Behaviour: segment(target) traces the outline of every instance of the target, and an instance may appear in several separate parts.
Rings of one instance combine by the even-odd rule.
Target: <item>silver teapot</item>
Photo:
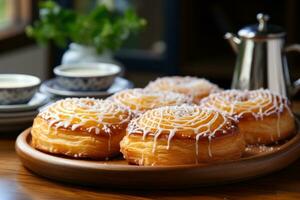
[[[292,84],[290,80],[289,70],[285,53],[291,51],[296,51],[300,52],[300,45],[296,44],[285,47],[285,40],[286,32],[279,26],[268,24],[269,16],[261,13],[257,15],[258,24],[248,26],[238,31],[238,36],[231,33],[226,33],[225,37],[229,42],[233,49],[237,54],[237,58],[231,87],[234,89],[250,89],[268,88],[272,91],[287,97],[290,98],[300,89],[300,78]]]

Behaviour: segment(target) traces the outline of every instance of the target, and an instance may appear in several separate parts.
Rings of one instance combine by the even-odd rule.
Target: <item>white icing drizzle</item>
[[[190,96],[193,98],[196,96],[208,95],[208,94],[221,91],[220,90],[218,86],[203,78],[200,78],[188,76],[169,76],[171,77],[166,77],[158,78],[154,81],[151,81],[146,87],[146,89],[148,89],[156,91],[171,91],[185,94]]]
[[[167,149],[169,150],[170,149],[170,145],[171,141],[174,136],[176,132],[175,130],[170,130],[168,137]]]
[[[163,134],[168,134],[167,140],[167,144],[166,148],[169,149],[171,148],[171,141],[178,132],[183,131],[191,138],[195,138],[195,152],[196,162],[198,162],[199,148],[199,142],[200,138],[207,137],[209,142],[208,149],[208,154],[211,158],[213,156],[210,145],[211,141],[215,136],[218,131],[222,134],[226,134],[228,130],[236,128],[233,122],[233,120],[223,113],[212,109],[206,109],[199,106],[193,105],[184,104],[177,106],[168,106],[154,109],[148,111],[141,115],[137,118],[132,120],[129,125],[126,132],[130,135],[135,133],[143,135],[143,141],[146,137],[150,132],[153,137],[153,147],[152,152],[155,153],[157,143],[157,139]]]
[[[112,151],[111,150],[111,133],[108,133],[109,138],[108,143],[108,152]]]
[[[73,131],[78,130],[79,128],[90,133],[94,132],[96,134],[104,133],[108,135],[109,139],[108,144],[109,151],[110,149],[110,142],[112,129],[119,128],[125,124],[129,123],[131,119],[131,115],[130,111],[126,108],[112,101],[108,100],[103,100],[91,98],[69,98],[57,101],[49,106],[41,112],[40,112],[38,116],[48,121],[49,121],[48,132],[52,126],[57,130],[59,128],[69,128]]]
[[[280,129],[280,114],[278,111],[277,116],[277,124],[276,122],[277,128],[277,134],[279,138],[281,134]]]
[[[211,142],[211,136],[208,136],[208,141],[209,139],[208,146],[208,153],[209,157],[212,157]]]
[[[165,106],[180,105],[186,103],[192,103],[192,98],[182,94],[173,92],[165,91],[164,92],[158,91],[154,91],[138,88],[134,88],[136,89],[130,89],[124,90],[113,95],[113,96],[109,97],[109,99],[121,105],[126,107],[131,110],[137,115],[138,115],[146,111],[151,109]]]
[[[201,100],[200,105],[204,107],[215,109],[225,112],[230,115],[234,117],[238,120],[242,118],[246,115],[251,115],[257,120],[262,120],[266,117],[272,115],[277,115],[277,135],[280,136],[280,114],[286,110],[293,117],[289,102],[286,98],[274,93],[269,90],[265,89],[259,89],[257,90],[247,90],[243,91],[239,90],[229,90],[218,93],[213,94]],[[273,136],[271,139],[273,140]]]
[[[155,133],[154,138],[154,142],[152,150],[152,153],[155,153],[156,146],[158,137],[159,137],[162,132],[162,129],[158,129]]]

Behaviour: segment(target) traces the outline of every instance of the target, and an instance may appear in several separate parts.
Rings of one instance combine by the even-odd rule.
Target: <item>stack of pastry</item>
[[[248,145],[261,145],[272,144],[290,137],[295,129],[294,118],[288,100],[267,90],[240,91],[236,90],[221,91],[217,86],[206,80],[193,77],[164,77],[152,82],[144,89],[139,88],[126,90],[117,93],[105,100],[100,100],[85,98],[75,98],[62,100],[53,104],[39,114],[34,121],[32,132],[32,146],[46,152],[72,157],[98,159],[104,159],[111,158],[121,153],[129,163],[139,165],[169,165],[204,164],[238,159],[242,157]]]
[[[99,100],[87,98],[70,98],[68,99],[58,101],[47,108],[43,111],[35,118],[31,132],[32,136],[32,141],[31,145],[36,148],[46,152],[73,157],[96,159],[106,159],[118,154],[119,154],[119,143],[126,133],[126,129],[131,118],[131,114],[129,110],[109,100]]]
[[[287,99],[279,95],[274,94],[268,90],[261,89],[257,90],[247,91],[233,90],[229,90],[211,95],[203,99],[200,103],[203,107],[215,109],[225,112],[239,121],[238,124],[239,129],[244,135],[247,144],[270,144],[289,137],[293,133],[295,126],[293,113],[291,112],[289,103]]]
[[[223,113],[208,109],[204,109],[199,106],[193,105],[184,105],[178,106],[168,106],[150,110],[139,117],[131,121],[127,130],[127,134],[121,142],[121,151],[126,159],[131,163],[141,165],[178,165],[222,161],[236,159],[240,158],[245,147],[243,135],[239,132],[235,123]]]

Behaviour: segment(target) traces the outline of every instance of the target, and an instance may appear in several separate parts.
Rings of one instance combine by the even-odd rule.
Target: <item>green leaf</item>
[[[75,11],[62,8],[55,1],[44,1],[39,3],[40,13],[40,18],[31,25],[26,28],[26,34],[30,37],[34,38],[39,44],[45,44],[51,41],[59,47],[66,47],[69,41],[81,44],[95,47],[98,53],[108,50],[113,51],[118,50],[130,35],[138,32],[145,27],[147,23],[145,19],[139,17],[133,9],[128,9],[123,15],[109,10],[105,5],[100,5],[96,7],[89,13],[85,15],[77,13]]]

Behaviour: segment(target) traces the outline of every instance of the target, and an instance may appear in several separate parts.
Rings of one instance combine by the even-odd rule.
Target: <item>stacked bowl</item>
[[[39,93],[37,91],[40,84],[40,79],[34,76],[21,74],[0,74],[0,131],[6,132],[7,131],[18,131],[30,126],[40,107],[44,106],[48,101],[47,95]]]

